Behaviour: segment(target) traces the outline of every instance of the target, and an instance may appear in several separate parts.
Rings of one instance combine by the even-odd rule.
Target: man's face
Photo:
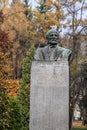
[[[48,38],[47,37],[48,43],[48,44],[55,45],[59,44],[58,43],[58,34],[55,32],[50,32]]]

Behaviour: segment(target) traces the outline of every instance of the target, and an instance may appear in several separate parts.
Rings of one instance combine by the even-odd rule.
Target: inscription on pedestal
[[[35,62],[35,60],[32,64],[31,73],[31,79],[30,98],[30,130],[69,130],[69,71],[68,62],[66,61],[62,62],[47,62],[49,63],[43,62]]]

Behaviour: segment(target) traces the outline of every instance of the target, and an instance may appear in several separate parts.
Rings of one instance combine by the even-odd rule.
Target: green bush
[[[10,106],[11,110],[10,115],[10,126],[9,130],[21,130],[22,124],[21,123],[21,119],[20,108],[18,102],[16,98],[10,98]]]
[[[31,66],[35,50],[34,46],[32,46],[27,53],[25,58],[23,62],[22,69],[22,77],[20,81],[20,86],[19,91],[17,95],[21,109],[22,123],[22,129],[20,130],[29,130],[29,113],[30,101],[29,103],[30,99],[29,101],[30,95],[30,74]]]
[[[6,89],[2,83],[0,83],[0,130],[9,130],[10,120],[10,110],[11,112],[10,107],[10,102],[9,98],[7,94],[7,90]]]

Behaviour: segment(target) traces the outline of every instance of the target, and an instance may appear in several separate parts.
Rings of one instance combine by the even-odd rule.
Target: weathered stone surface
[[[31,80],[30,99],[30,130],[69,130],[69,71],[68,62],[66,61],[48,62],[38,62],[34,61],[32,64],[31,73]]]

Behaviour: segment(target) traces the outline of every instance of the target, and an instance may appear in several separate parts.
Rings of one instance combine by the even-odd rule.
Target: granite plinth
[[[69,69],[68,62],[66,61],[48,62],[41,62],[33,61],[31,69],[31,78],[30,97],[30,130],[69,130]]]

